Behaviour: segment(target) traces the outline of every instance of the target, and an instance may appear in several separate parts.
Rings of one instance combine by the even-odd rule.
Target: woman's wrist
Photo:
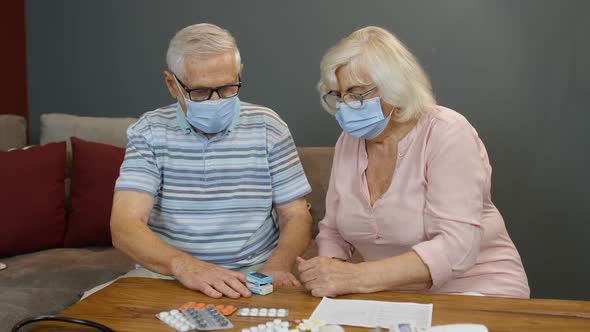
[[[363,263],[353,264],[355,271],[355,277],[353,278],[355,286],[352,292],[359,293],[368,293],[375,292],[378,284],[378,280],[376,280],[375,266],[374,262],[361,262]]]

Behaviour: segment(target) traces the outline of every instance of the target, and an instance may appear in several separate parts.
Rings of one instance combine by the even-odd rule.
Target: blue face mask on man
[[[345,103],[339,103],[336,114],[336,118],[341,128],[348,134],[353,137],[358,138],[371,139],[376,137],[383,132],[391,118],[392,112],[385,118],[382,111],[380,97],[363,100],[361,107],[361,101],[353,102],[358,104],[352,107]]]
[[[189,99],[183,96],[187,110],[186,115],[186,119],[189,124],[207,134],[212,134],[221,132],[227,129],[231,123],[236,113],[239,112],[240,106],[238,95],[229,98],[214,100],[207,100],[196,102]],[[179,89],[182,90],[179,85]]]

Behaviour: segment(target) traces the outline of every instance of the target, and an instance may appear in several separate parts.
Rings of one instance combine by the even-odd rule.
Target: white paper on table
[[[421,328],[430,328],[431,326],[433,304],[428,304],[406,303],[360,300],[337,300],[324,297],[312,314],[310,320],[322,320],[329,324],[343,325],[365,327],[375,327],[388,328],[395,323],[411,323],[414,327]]]

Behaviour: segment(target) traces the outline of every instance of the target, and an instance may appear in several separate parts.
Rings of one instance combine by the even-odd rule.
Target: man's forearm
[[[111,229],[113,245],[136,261],[141,265],[146,268],[157,273],[165,275],[176,275],[181,268],[189,261],[199,261],[187,254],[167,244],[163,241],[150,230],[147,225],[139,221],[129,220],[125,220],[111,223]]]
[[[277,267],[283,270],[288,270],[290,271],[296,257],[301,255],[306,249],[311,238],[311,226],[312,220],[308,213],[297,217],[292,217],[288,220],[281,221],[282,225],[278,247],[268,260],[265,266]]]

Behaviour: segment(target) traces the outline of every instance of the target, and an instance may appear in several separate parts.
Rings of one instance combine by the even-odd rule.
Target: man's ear
[[[241,80],[242,76],[243,78],[243,71],[244,65],[242,64],[240,64],[239,76]]]
[[[177,98],[178,93],[176,80],[174,75],[170,72],[164,69],[163,73],[163,77],[167,88],[168,88],[169,92],[174,99],[178,99]]]

